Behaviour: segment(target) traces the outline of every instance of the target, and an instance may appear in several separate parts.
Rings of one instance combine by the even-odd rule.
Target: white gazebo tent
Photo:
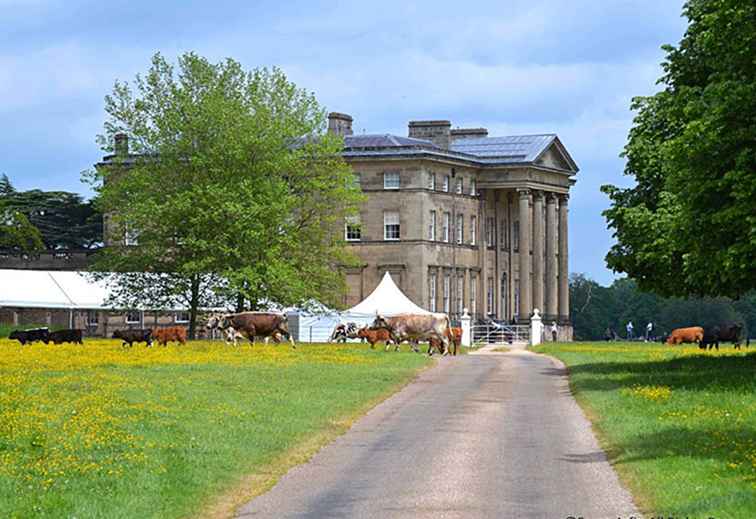
[[[381,281],[371,294],[361,302],[341,314],[342,322],[355,322],[359,324],[370,325],[378,314],[385,316],[393,316],[401,314],[427,314],[431,313],[412,302],[395,284],[390,274],[386,272]]]

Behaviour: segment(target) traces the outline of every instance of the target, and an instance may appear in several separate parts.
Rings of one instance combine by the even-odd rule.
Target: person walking
[[[555,320],[552,324],[551,329],[552,341],[555,342],[557,341],[558,332],[558,328]]]
[[[634,327],[632,321],[629,321],[627,325],[626,324],[627,338],[629,340],[633,340],[633,331]]]
[[[653,328],[653,324],[649,321],[647,325],[646,324],[645,342],[647,342],[651,340],[651,336]]]

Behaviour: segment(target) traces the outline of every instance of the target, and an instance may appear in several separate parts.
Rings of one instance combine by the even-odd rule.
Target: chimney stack
[[[447,120],[429,120],[425,121],[410,121],[408,125],[409,129],[408,134],[409,138],[414,138],[428,140],[432,141],[435,145],[443,149],[449,149],[450,141],[450,136],[451,122]]]
[[[352,127],[353,118],[347,114],[335,112],[330,112],[328,115],[328,133],[343,136],[348,136],[353,134]]]
[[[461,128],[451,130],[451,138],[452,142],[465,139],[471,139],[486,138],[488,135],[488,130],[485,128]]]
[[[128,138],[127,134],[123,133],[118,133],[114,135],[114,150],[115,154],[121,156],[125,156],[129,154],[129,147]]]

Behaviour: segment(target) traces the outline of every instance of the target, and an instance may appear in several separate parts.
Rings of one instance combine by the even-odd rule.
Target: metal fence
[[[488,320],[490,321],[478,322],[472,328],[472,347],[478,347],[487,344],[511,344],[515,342],[529,342],[530,338],[530,325],[514,325],[503,322]]]

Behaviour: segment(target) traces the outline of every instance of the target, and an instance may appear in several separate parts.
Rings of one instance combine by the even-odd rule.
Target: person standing
[[[653,331],[653,326],[652,322],[649,321],[646,327],[645,342],[647,342],[651,339],[652,329]]]
[[[632,321],[629,321],[627,325],[626,324],[627,337],[628,341],[633,339],[633,331],[634,327]]]
[[[556,321],[555,320],[552,324],[551,329],[552,341],[555,342],[557,341],[558,333],[558,329]]]

